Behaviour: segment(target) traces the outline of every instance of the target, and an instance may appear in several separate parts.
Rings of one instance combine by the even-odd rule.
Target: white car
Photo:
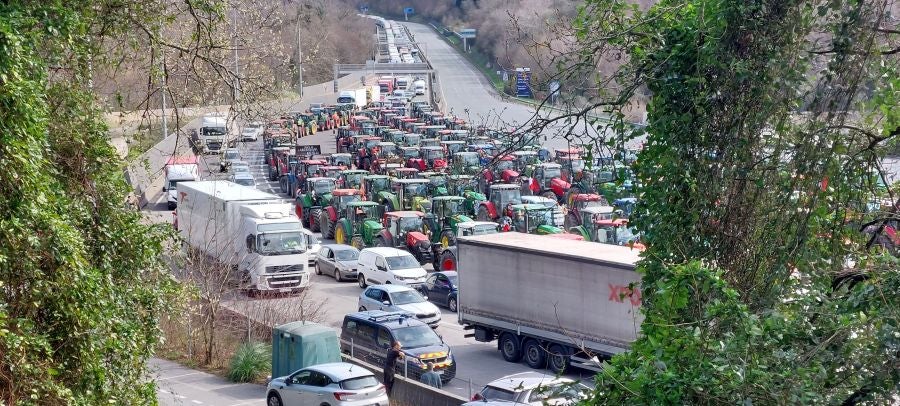
[[[361,251],[358,261],[358,283],[361,288],[365,288],[369,283],[377,285],[384,284],[397,284],[415,287],[424,283],[428,273],[421,266],[416,258],[408,252],[396,248],[386,247],[375,247],[373,248],[366,248]]]
[[[573,405],[586,398],[591,389],[586,386],[566,378],[534,372],[525,372],[504,377],[488,383],[482,390],[474,395],[471,403],[490,402],[508,402],[520,405]]]
[[[406,286],[396,285],[377,285],[366,288],[360,295],[358,301],[358,311],[379,310],[390,312],[407,312],[413,314],[416,318],[434,328],[438,326],[441,320],[441,313],[437,306],[428,301],[416,290]]]
[[[321,249],[321,242],[311,230],[304,228],[303,227],[302,231],[305,235],[307,239],[307,244],[308,264],[309,268],[313,268],[316,263],[316,255]]]
[[[297,371],[290,375],[273,379],[267,386],[267,406],[297,406],[320,405],[341,406],[389,406],[389,400],[384,387],[369,370],[356,365],[343,362],[336,362],[311,366]]]
[[[232,182],[243,186],[254,187],[254,189],[256,185],[254,177],[248,172],[236,172],[228,179]]]
[[[243,129],[240,137],[241,141],[258,141],[259,137],[263,132],[264,128],[264,124],[260,122],[251,122],[245,127]]]

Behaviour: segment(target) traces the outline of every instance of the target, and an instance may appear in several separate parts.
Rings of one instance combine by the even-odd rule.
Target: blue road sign
[[[412,7],[408,7],[404,9],[404,13],[407,14],[413,14],[414,12],[414,8]]]
[[[517,97],[523,97],[532,98],[533,95],[530,82],[531,76],[531,72],[530,68],[516,68],[516,93]]]

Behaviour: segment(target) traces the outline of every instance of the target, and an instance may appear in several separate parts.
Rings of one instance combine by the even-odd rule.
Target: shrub
[[[261,377],[264,373],[268,371],[271,364],[271,350],[268,345],[258,342],[243,343],[235,353],[231,361],[228,373],[228,378],[235,382],[251,382]]]

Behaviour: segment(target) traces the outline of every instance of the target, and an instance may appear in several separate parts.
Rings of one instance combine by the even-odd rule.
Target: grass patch
[[[231,361],[227,377],[234,382],[253,382],[265,376],[268,371],[271,364],[271,350],[269,346],[260,342],[252,342],[242,344],[238,347]]]

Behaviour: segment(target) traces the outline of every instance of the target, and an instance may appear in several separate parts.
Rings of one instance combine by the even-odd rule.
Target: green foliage
[[[642,148],[634,169],[640,181],[639,200],[632,222],[648,247],[641,262],[644,323],[631,352],[617,356],[599,376],[593,404],[887,404],[900,384],[900,314],[896,311],[900,289],[897,258],[867,246],[868,237],[860,232],[860,224],[882,224],[897,214],[871,210],[873,196],[892,195],[875,182],[879,159],[898,135],[898,58],[881,52],[883,37],[873,29],[887,15],[884,3],[873,1],[763,1],[733,2],[721,0],[661,1],[644,13],[616,0],[589,0],[574,27],[583,51],[574,60],[596,62],[598,48],[627,53],[627,62],[614,74],[615,82],[640,84],[649,90],[648,123]],[[618,138],[608,145],[620,148]]]
[[[252,382],[262,377],[271,368],[271,350],[269,346],[258,341],[240,344],[231,361],[228,373],[228,378],[235,382]]]

